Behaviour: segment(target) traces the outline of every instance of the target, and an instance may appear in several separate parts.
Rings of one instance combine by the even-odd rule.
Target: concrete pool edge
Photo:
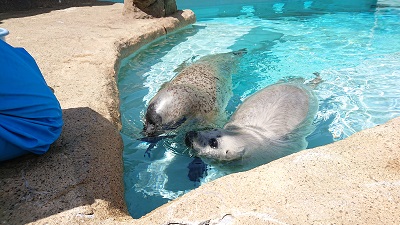
[[[383,124],[354,134],[348,138],[334,143],[296,153],[248,171],[229,175],[203,185],[179,198],[160,207],[140,219],[140,224],[270,224],[329,224],[333,223],[354,224],[396,224],[400,222],[398,205],[400,197],[400,116]]]
[[[97,224],[104,223],[109,224],[125,222],[131,224],[134,220],[128,215],[123,194],[124,190],[122,178],[122,141],[118,130],[120,126],[119,113],[119,101],[116,80],[120,60],[147,43],[168,33],[195,22],[195,16],[191,10],[179,11],[172,16],[158,19],[130,19],[122,15],[123,4],[100,6],[73,7],[60,10],[33,10],[27,13],[0,14],[2,25],[12,33],[6,41],[14,47],[24,47],[36,60],[49,86],[53,88],[63,110],[64,125],[62,135],[52,146],[48,153],[42,156],[29,155],[0,164],[0,180],[2,187],[0,194],[0,221],[8,224]],[[74,36],[66,35],[74,29]]]
[[[117,4],[103,8],[77,8],[30,17],[4,20],[2,26],[13,28],[12,36],[7,36],[7,41],[14,46],[23,46],[35,57],[49,85],[54,88],[64,110],[66,122],[64,133],[49,154],[39,157],[28,156],[17,162],[11,162],[0,167],[0,180],[4,191],[0,196],[1,221],[18,224],[21,218],[30,217],[28,223],[41,224],[161,224],[175,223],[190,224],[253,224],[286,224],[335,223],[399,224],[399,210],[395,205],[399,203],[400,139],[400,117],[382,125],[358,133],[345,140],[329,145],[305,151],[289,156],[247,172],[230,175],[205,185],[157,209],[137,221],[127,215],[121,200],[121,193],[122,166],[120,149],[122,144],[117,131],[118,115],[118,98],[115,85],[115,76],[120,58],[132,50],[119,43],[134,41],[133,36],[139,37],[144,28],[149,26],[155,33],[163,31],[156,28],[157,24],[165,19],[143,21],[135,20],[139,25],[132,27],[118,23],[121,7]],[[57,32],[71,25],[65,15],[73,17],[83,16],[89,22],[78,20],[90,32],[77,38],[53,40],[60,37]],[[46,27],[52,33],[47,35],[30,33],[38,27]],[[54,212],[50,214],[33,212],[32,205],[37,206],[38,210]],[[55,176],[58,171],[70,177],[63,176],[62,182]],[[132,33],[120,29],[143,29]],[[42,24],[58,26],[58,31]],[[79,48],[71,52],[72,44]],[[34,20],[41,20],[41,26],[37,25]],[[13,213],[12,221],[8,215],[8,211]],[[96,150],[105,156],[96,155]],[[23,31],[18,26],[27,27]],[[87,48],[88,43],[94,47]],[[111,15],[110,20],[103,23]],[[68,205],[64,200],[71,201]],[[144,34],[143,39],[149,37]]]

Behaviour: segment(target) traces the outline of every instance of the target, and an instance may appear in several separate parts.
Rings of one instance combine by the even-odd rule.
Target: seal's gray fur
[[[153,136],[161,134],[168,130],[175,129],[187,121],[195,121],[206,126],[213,123],[223,112],[232,94],[232,80],[231,75],[235,72],[240,56],[246,51],[238,51],[236,52],[224,53],[206,56],[201,58],[182,70],[178,75],[169,82],[163,85],[159,91],[151,100],[146,112],[144,131],[146,136]]]
[[[316,98],[312,91],[306,86],[302,84],[287,83],[285,84],[276,84],[265,88],[246,99],[233,115],[223,129],[218,129],[196,132],[188,132],[186,143],[192,147],[195,155],[201,157],[211,164],[229,166],[235,170],[244,170],[252,168],[306,148],[307,143],[305,137],[312,132],[313,128],[311,125],[318,108],[318,103]]]

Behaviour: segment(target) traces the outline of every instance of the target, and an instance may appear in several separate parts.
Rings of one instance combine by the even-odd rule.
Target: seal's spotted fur
[[[150,102],[146,114],[144,131],[147,136],[153,136],[178,127],[187,120],[196,120],[199,124],[206,125],[212,124],[221,114],[224,110],[232,94],[232,80],[231,76],[235,71],[240,57],[244,51],[233,52],[211,55],[203,57],[184,69],[172,80],[164,85]]]

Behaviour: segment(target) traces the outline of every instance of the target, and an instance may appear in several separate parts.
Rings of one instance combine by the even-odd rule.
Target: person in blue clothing
[[[40,70],[32,56],[24,48],[15,48],[0,39],[0,162],[14,158],[28,153],[43,154],[48,151],[51,144],[60,136],[63,124],[62,115],[62,111],[59,103],[52,91],[48,86],[45,81]]]

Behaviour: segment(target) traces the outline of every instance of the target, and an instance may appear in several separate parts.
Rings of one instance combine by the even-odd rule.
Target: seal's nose
[[[197,137],[197,135],[198,135],[196,131],[190,131],[186,133],[185,138],[185,143],[187,147],[193,148],[193,139]]]
[[[156,130],[156,126],[147,122],[146,122],[142,132],[144,135],[145,136],[155,136]]]
[[[156,112],[155,105],[154,103],[151,103],[148,108],[145,116],[145,120],[143,132],[145,135],[146,136],[155,136],[162,133],[162,130],[160,129],[162,126],[162,117]]]

